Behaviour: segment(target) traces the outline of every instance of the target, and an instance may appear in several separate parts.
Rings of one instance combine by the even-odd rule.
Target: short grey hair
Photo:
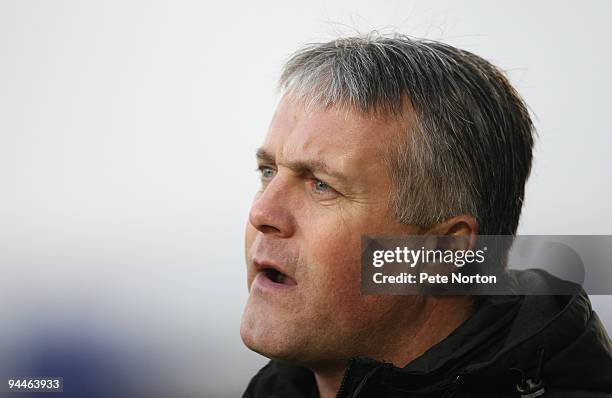
[[[355,37],[340,38],[326,43],[310,44],[293,54],[284,66],[279,83],[281,91],[303,101],[308,106],[341,107],[369,115],[385,115],[399,118],[410,117],[414,120],[411,128],[401,134],[400,142],[392,144],[386,161],[395,189],[390,198],[394,214],[400,222],[428,227],[455,215],[466,214],[474,216],[479,223],[479,234],[498,235],[514,235],[518,226],[527,179],[531,169],[534,129],[526,105],[500,69],[479,56],[440,42],[414,39],[404,35],[385,36],[374,33]]]

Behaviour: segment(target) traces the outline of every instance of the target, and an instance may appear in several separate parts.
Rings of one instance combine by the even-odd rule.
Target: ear
[[[426,235],[454,237],[462,239],[452,241],[459,242],[464,242],[469,247],[455,247],[455,249],[468,249],[474,247],[478,230],[478,221],[472,215],[458,215],[445,220],[430,227],[427,232],[425,232]]]

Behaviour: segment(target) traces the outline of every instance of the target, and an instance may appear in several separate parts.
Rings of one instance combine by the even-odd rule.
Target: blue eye
[[[314,189],[317,191],[321,192],[325,192],[329,190],[330,189],[329,185],[319,180],[315,180]]]
[[[274,176],[275,172],[276,171],[272,168],[267,166],[262,166],[258,167],[258,169],[261,174],[261,177],[264,179],[270,179]]]

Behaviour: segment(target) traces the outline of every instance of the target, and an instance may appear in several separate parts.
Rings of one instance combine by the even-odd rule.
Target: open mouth
[[[267,268],[262,271],[267,278],[273,282],[278,284],[289,285],[294,285],[297,283],[290,278],[284,274],[275,269],[271,268]]]
[[[285,280],[285,275],[280,272],[276,270],[271,268],[268,268],[263,271],[267,278],[271,280],[276,283],[283,284]]]

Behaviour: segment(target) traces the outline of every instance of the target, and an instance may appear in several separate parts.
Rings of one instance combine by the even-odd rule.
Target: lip
[[[262,271],[257,273],[252,283],[251,290],[259,290],[278,293],[291,291],[297,287],[296,283],[291,284],[283,283],[277,283],[273,281]]]
[[[267,270],[272,269],[284,275],[287,280],[288,280],[288,284],[297,284],[292,274],[285,266],[281,264],[271,260],[267,260],[253,259],[253,264],[254,268],[258,273],[263,272]]]
[[[253,266],[256,273],[252,287],[256,287],[263,290],[280,291],[285,291],[296,287],[297,285],[296,281],[288,273],[283,266],[273,261],[254,259],[253,262]],[[268,273],[271,269],[283,275],[283,282],[279,283],[270,278]]]

